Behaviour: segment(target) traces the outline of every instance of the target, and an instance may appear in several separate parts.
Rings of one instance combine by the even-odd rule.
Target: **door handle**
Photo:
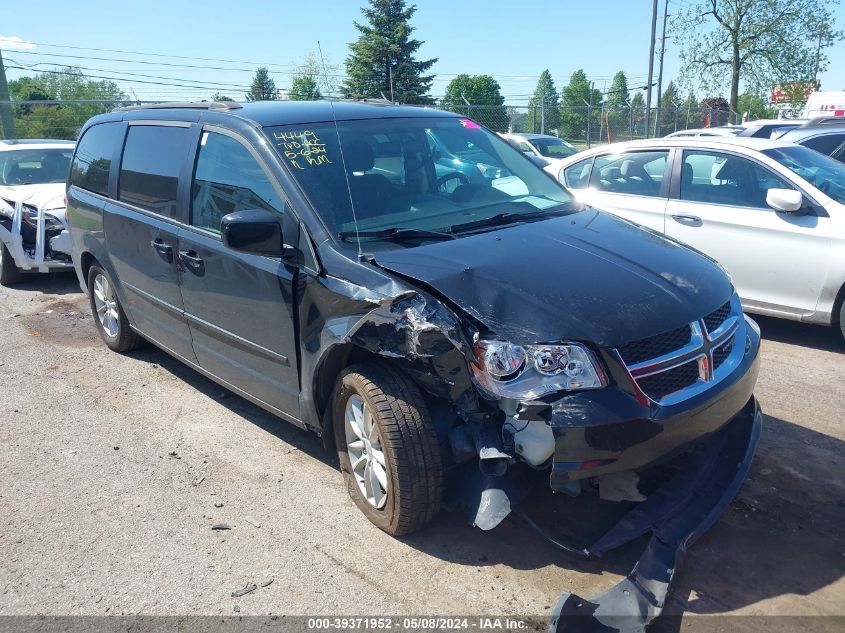
[[[193,250],[189,250],[187,251],[179,251],[179,258],[185,267],[193,273],[199,276],[204,275],[204,260],[198,256],[197,252]]]
[[[693,226],[701,226],[703,223],[700,217],[694,215],[684,214],[672,214],[671,217],[678,222],[682,224]]]
[[[162,258],[168,263],[173,263],[173,250],[172,246],[165,243],[163,241],[161,238],[156,238],[155,240],[151,241],[151,245]]]

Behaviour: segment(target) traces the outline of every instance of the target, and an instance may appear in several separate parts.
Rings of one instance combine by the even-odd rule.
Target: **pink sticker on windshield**
[[[480,125],[468,119],[460,119],[460,122],[465,128],[470,129],[479,129]]]

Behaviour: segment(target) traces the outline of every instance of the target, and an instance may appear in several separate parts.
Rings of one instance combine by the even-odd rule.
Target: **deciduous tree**
[[[814,78],[827,67],[828,59],[825,52],[841,34],[834,29],[833,8],[839,0],[705,0],[680,13],[673,21],[673,36],[676,41],[687,43],[681,53],[685,81],[713,90],[730,85],[730,110],[737,113],[741,83],[753,90],[769,90],[773,84]]]
[[[127,97],[114,82],[89,80],[79,69],[69,67],[44,71],[35,76],[25,76],[9,82],[10,97],[15,101],[64,101],[68,103],[44,105],[36,103],[16,105],[14,109],[16,136],[23,138],[50,138],[75,139],[80,129],[87,119],[98,114],[110,111]],[[78,103],[81,101],[100,101],[103,103]]]
[[[459,74],[447,86],[445,95],[439,105],[445,109],[465,114],[496,131],[508,131],[510,118],[504,105],[504,98],[501,94],[499,85],[490,75],[477,75]]]
[[[320,100],[322,96],[314,77],[306,75],[293,76],[289,95],[289,99],[294,101],[315,100]]]

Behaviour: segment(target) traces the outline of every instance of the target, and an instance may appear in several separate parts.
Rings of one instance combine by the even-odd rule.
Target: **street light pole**
[[[664,12],[662,30],[661,44],[659,56],[659,65],[657,89],[657,103],[654,130],[654,136],[657,137],[660,126],[660,116],[662,93],[662,85],[664,56],[666,44],[666,28],[668,16],[668,0],[664,0]]]
[[[645,128],[645,137],[649,138],[651,115],[651,105],[652,91],[655,41],[656,33],[656,25],[658,9],[658,0],[653,0],[653,6],[650,45],[650,52],[648,68],[647,94],[646,99]]]

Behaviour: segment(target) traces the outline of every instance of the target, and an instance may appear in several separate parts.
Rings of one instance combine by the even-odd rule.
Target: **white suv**
[[[58,269],[73,269],[70,257],[70,241],[67,229],[64,195],[69,166],[75,144],[71,141],[53,140],[2,140],[0,144],[0,284],[7,285],[21,280],[26,272],[47,272]]]
[[[584,152],[546,168],[585,203],[636,222],[692,246],[718,260],[732,276],[745,308],[750,312],[840,327],[845,334],[845,165],[805,147],[776,140],[736,137],[713,138],[668,138],[615,144]],[[663,276],[673,276],[673,271],[667,270]]]

